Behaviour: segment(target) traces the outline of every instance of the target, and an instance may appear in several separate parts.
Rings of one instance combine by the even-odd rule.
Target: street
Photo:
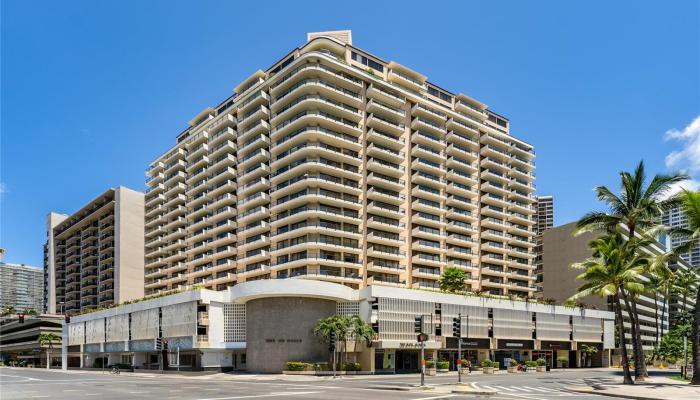
[[[430,390],[418,391],[411,387],[419,382],[419,374],[404,375],[349,376],[340,378],[299,376],[231,374],[177,375],[172,374],[124,373],[117,375],[95,371],[68,371],[34,369],[0,368],[0,400],[36,399],[45,398],[49,399],[66,400],[98,398],[102,400],[123,399],[152,399],[223,400],[267,398],[276,399],[292,398],[307,399],[356,399],[360,396],[370,399],[474,399],[476,395],[441,394]],[[566,387],[620,382],[619,371],[599,369],[595,370],[575,370],[541,373],[484,375],[480,373],[474,373],[462,379],[476,389],[495,391],[495,395],[478,397],[499,400],[529,399],[536,400],[578,398],[582,400],[593,399],[612,399],[604,396],[580,394],[567,391]],[[456,382],[456,375],[426,377],[426,384],[438,387]]]

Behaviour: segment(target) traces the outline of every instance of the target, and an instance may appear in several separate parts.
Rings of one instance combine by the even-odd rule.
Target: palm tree
[[[356,352],[356,346],[358,341],[364,341],[367,347],[371,347],[372,341],[376,336],[376,333],[373,329],[371,325],[362,320],[358,315],[354,315],[349,317],[350,329],[350,335],[354,342],[354,352]]]
[[[585,270],[577,278],[585,282],[571,299],[576,300],[591,295],[606,297],[611,296],[613,300],[616,317],[619,345],[623,370],[624,384],[634,384],[630,372],[626,340],[624,332],[621,298],[626,289],[642,290],[644,284],[640,278],[644,270],[644,266],[638,262],[634,242],[626,241],[618,231],[598,238],[590,242],[589,246],[593,251],[593,256],[584,262],[572,265],[573,268]]]
[[[680,198],[682,206],[688,221],[688,244],[690,245],[698,239],[700,239],[700,192],[692,192],[684,189]],[[693,321],[691,332],[692,356],[692,364],[694,372],[691,382],[692,385],[700,385],[700,348],[700,284],[698,284],[695,302]]]
[[[334,315],[318,320],[312,332],[323,342],[330,343],[335,339],[336,342],[342,340],[344,343],[346,349],[347,347],[347,343],[349,323],[347,317],[339,315]],[[331,351],[335,352],[335,348]]]
[[[2,311],[2,316],[8,316],[16,313],[15,308],[14,306],[7,306],[9,307],[5,307]]]
[[[51,351],[53,348],[53,343],[55,342],[57,343],[61,341],[61,337],[54,333],[48,332],[50,333],[41,333],[38,338],[38,342],[40,346],[48,345],[47,350],[47,369],[50,369],[51,359]]]
[[[687,175],[678,174],[670,175],[656,175],[647,186],[644,164],[641,160],[632,174],[625,171],[620,172],[621,190],[619,196],[605,186],[600,186],[595,189],[597,198],[608,205],[609,212],[589,212],[580,219],[577,224],[577,233],[592,231],[598,231],[615,232],[620,225],[625,227],[629,238],[634,238],[639,231],[652,231],[659,228],[660,217],[666,208],[678,202],[674,199],[670,200],[662,200],[672,189],[672,185],[687,179]],[[635,373],[644,377],[648,376],[644,360],[644,354],[639,323],[636,310],[636,302],[633,296],[625,301],[630,306],[632,331],[632,342],[635,359]],[[624,296],[624,291],[619,294]]]

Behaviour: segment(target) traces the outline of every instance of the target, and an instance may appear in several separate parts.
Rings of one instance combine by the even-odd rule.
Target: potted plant
[[[460,373],[464,375],[469,373],[471,369],[471,363],[469,360],[463,359],[461,361],[461,367],[459,370]]]
[[[558,357],[557,359],[558,365],[559,363],[560,368],[565,368],[568,364],[568,358],[564,357]]]
[[[513,361],[512,359],[507,368],[507,372],[510,373],[515,373],[518,371],[518,367],[520,366],[520,364]]]
[[[483,360],[481,363],[482,369],[484,374],[494,374],[496,369],[499,367],[499,363],[489,360]]]
[[[533,360],[529,361],[526,361],[525,364],[525,372],[530,371],[535,371],[537,367],[537,362]]]
[[[546,362],[544,359],[540,358],[535,361],[536,363],[536,371],[539,372],[546,372]]]
[[[425,365],[426,369],[426,375],[431,376],[435,376],[437,372],[436,366],[436,362],[433,360],[427,360]]]
[[[436,363],[437,371],[437,372],[442,373],[450,372],[449,371],[450,364],[449,361],[439,361]]]

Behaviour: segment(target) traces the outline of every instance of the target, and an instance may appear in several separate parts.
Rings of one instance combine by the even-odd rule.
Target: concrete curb
[[[598,390],[587,388],[586,389],[571,387],[567,387],[566,390],[573,392],[585,394],[599,395],[604,396],[617,398],[621,398],[639,400],[663,400],[663,398],[657,397],[653,397],[634,395],[630,395],[614,393],[611,393],[604,390]],[[673,400],[672,398],[668,400]]]

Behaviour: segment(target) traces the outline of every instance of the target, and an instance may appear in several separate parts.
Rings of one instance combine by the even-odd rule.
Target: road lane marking
[[[286,396],[295,396],[322,393],[315,390],[315,392],[276,392],[267,394],[257,395],[234,396],[228,397],[211,398],[195,399],[198,400],[231,400],[236,399],[259,398],[269,397]]]
[[[451,397],[455,397],[457,395],[451,394],[446,394],[439,396],[427,397],[415,399],[412,400],[433,400],[447,398]]]

